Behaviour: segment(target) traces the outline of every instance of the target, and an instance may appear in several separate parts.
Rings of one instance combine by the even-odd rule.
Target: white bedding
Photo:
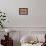
[[[33,45],[28,43],[24,43],[20,45],[23,46],[41,46],[43,44],[41,43],[33,44]]]
[[[4,46],[2,45],[0,44],[0,46]]]

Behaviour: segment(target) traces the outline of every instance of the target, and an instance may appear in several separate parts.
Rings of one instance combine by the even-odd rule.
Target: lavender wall
[[[8,1],[4,0],[0,0],[0,8],[1,10],[6,12],[7,17],[8,21],[5,26],[8,27],[46,27],[46,6],[45,3],[46,5],[46,0],[19,0],[21,1],[15,0],[6,0]],[[20,7],[25,7],[29,8],[29,14],[26,16],[20,16],[19,13],[19,8],[22,8]],[[32,7],[32,16],[30,11],[31,10]]]
[[[7,20],[8,20],[8,22],[6,22],[5,26],[8,27],[8,30],[9,28],[12,29],[12,32],[14,30],[14,31],[20,31],[20,37],[21,37],[21,35],[25,34],[26,33],[27,34],[28,32],[31,32],[31,31],[45,31],[46,34],[46,5],[45,4],[46,4],[46,0],[19,0],[19,1],[18,0],[0,0],[0,8],[2,11],[6,12],[6,15],[7,15]],[[19,16],[19,12],[18,12],[20,7],[26,7],[29,8],[29,15],[26,16]],[[32,8],[32,16],[30,12],[30,8]],[[16,34],[16,37],[18,38],[18,35]],[[24,32],[23,31],[24,31]],[[26,31],[26,32],[25,31]],[[24,32],[25,32],[25,33]],[[17,39],[18,40],[18,39]]]

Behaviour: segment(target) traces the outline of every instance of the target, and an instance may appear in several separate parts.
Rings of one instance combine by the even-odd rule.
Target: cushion
[[[21,43],[26,43],[30,42],[31,43],[35,41],[37,41],[37,37],[36,39],[35,36],[32,36],[24,35],[20,40]]]

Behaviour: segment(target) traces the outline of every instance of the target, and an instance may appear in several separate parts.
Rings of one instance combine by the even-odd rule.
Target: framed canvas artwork
[[[19,8],[19,15],[28,15],[28,8]]]

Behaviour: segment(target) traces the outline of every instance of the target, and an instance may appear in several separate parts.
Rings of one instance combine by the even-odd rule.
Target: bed
[[[34,34],[32,35],[26,35],[22,36],[20,40],[21,46],[41,46],[45,40],[44,37],[45,34]]]

